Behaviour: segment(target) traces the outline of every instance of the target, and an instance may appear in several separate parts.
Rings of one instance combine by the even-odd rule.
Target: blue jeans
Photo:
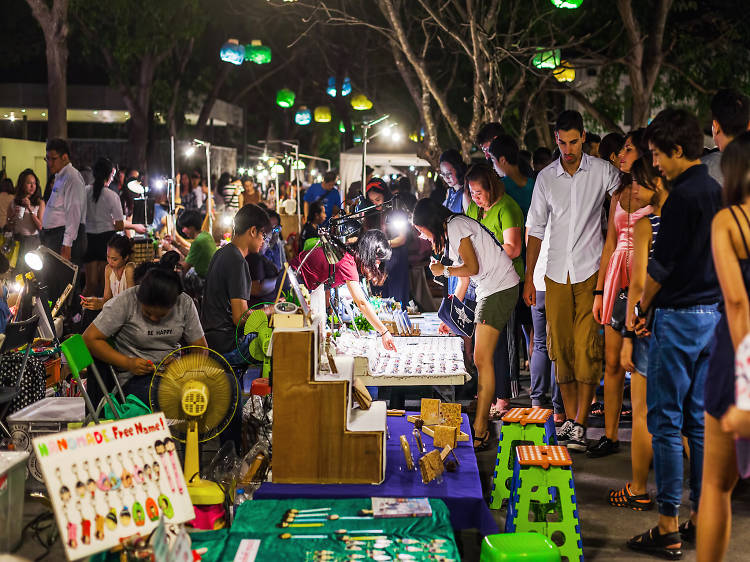
[[[541,406],[548,391],[551,391],[554,413],[564,413],[564,407],[561,394],[555,378],[555,364],[550,360],[547,349],[547,327],[545,301],[545,291],[536,291],[536,305],[530,308],[534,333],[533,344],[534,342],[533,352],[530,363],[531,388],[530,395],[533,406]]]
[[[671,517],[677,517],[681,501],[683,478],[683,449],[681,433],[687,437],[690,449],[690,498],[693,509],[697,510],[701,490],[704,444],[704,384],[708,367],[710,345],[719,317],[716,305],[704,305],[678,309],[655,309],[648,360],[647,413],[647,425],[652,437],[659,514]]]

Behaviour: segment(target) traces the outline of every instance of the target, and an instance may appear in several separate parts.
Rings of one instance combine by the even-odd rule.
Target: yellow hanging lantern
[[[358,94],[353,96],[351,100],[351,105],[354,110],[361,111],[369,110],[373,107],[373,103],[363,94]]]
[[[575,70],[572,65],[566,61],[561,61],[561,63],[558,67],[554,69],[553,74],[556,79],[560,82],[572,82],[575,80],[576,74]]]
[[[322,123],[327,123],[331,121],[332,117],[330,108],[327,106],[317,106],[314,111],[314,118],[315,122]]]

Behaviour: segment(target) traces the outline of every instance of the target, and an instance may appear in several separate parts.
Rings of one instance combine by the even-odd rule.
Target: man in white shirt
[[[46,151],[46,159],[50,173],[55,175],[55,179],[43,219],[42,229],[40,238],[43,244],[66,259],[79,262],[85,251],[85,242],[86,198],[83,177],[70,163],[70,152],[67,142],[61,139],[52,139],[47,142]]]
[[[534,273],[545,231],[549,230],[549,248],[546,269],[546,307],[550,341],[549,356],[555,362],[556,376],[562,395],[567,419],[558,433],[558,439],[573,450],[586,451],[586,426],[589,407],[602,375],[603,333],[593,317],[592,310],[600,260],[604,242],[601,227],[601,214],[606,194],[614,192],[619,182],[619,172],[606,161],[585,154],[582,149],[585,138],[582,116],[576,111],[567,110],[559,115],[555,128],[556,138],[561,156],[541,171],[537,177],[526,225],[528,230],[527,267],[524,289],[524,298],[528,305],[536,305]]]

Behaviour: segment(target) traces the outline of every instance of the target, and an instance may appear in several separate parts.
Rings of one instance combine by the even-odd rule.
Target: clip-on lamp
[[[25,302],[29,303],[30,309],[29,317],[33,316],[34,312],[40,313],[40,320],[38,328],[39,333],[42,338],[57,341],[53,318],[48,301],[47,287],[40,284],[34,273],[42,270],[44,266],[43,257],[33,250],[24,255],[24,261],[31,270],[22,276],[20,275],[16,278],[24,283],[19,300],[18,308],[13,321],[23,320],[26,311]]]

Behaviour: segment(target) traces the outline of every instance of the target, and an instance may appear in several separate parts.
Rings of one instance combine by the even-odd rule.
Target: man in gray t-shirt
[[[190,297],[184,293],[180,294],[174,307],[156,324],[144,318],[141,310],[142,306],[137,297],[138,288],[134,287],[126,290],[106,303],[92,325],[107,338],[111,338],[115,349],[127,359],[134,357],[151,361],[156,367],[171,352],[179,348],[182,342],[189,345],[205,345],[204,335],[195,305]],[[124,360],[121,365],[115,365],[119,379],[122,385],[135,375],[127,370]]]

